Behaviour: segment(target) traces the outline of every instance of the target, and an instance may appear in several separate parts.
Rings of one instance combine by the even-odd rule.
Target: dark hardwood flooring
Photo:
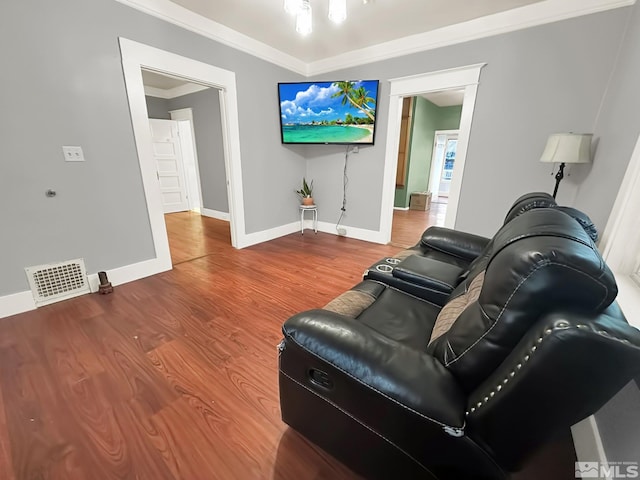
[[[413,210],[394,210],[393,214],[392,227],[391,244],[395,246],[406,248],[415,245],[426,228],[433,226],[443,226],[447,207],[447,203],[436,203],[432,202],[429,209],[425,211]]]
[[[321,306],[359,281],[364,268],[379,258],[399,251],[396,247],[371,244],[326,234],[306,235],[295,234],[239,251],[230,246],[228,223],[184,213],[166,216],[175,268],[171,271],[117,287],[112,295],[87,295],[0,320],[0,476],[1,480],[62,479],[149,479],[215,479],[334,480],[358,478],[347,468],[285,426],[280,419],[278,399],[276,351],[282,320],[301,310]],[[547,450],[519,480],[538,478],[549,480],[573,478],[573,459],[566,438]]]

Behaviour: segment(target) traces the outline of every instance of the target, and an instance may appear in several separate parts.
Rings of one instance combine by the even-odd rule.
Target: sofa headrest
[[[598,238],[598,233],[597,229],[595,225],[589,217],[583,212],[577,209],[571,207],[563,206],[557,206],[556,209],[565,213],[569,215],[577,221],[587,233],[594,242],[597,242]]]
[[[601,313],[617,296],[617,287],[612,273],[606,265],[588,234],[573,218],[555,208],[538,208],[516,217],[495,235],[492,254],[484,271],[468,278],[456,288],[449,303],[442,309],[434,328],[439,336],[431,339],[429,350],[455,372],[465,385],[472,389],[502,362],[526,332],[540,317],[556,311]],[[451,328],[443,327],[442,322],[447,322]]]
[[[506,224],[523,213],[536,208],[544,208],[553,207],[557,205],[554,198],[546,192],[531,192],[521,196],[515,201],[505,217],[503,224]]]

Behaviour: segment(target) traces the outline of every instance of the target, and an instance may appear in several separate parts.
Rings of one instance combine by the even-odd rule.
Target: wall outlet
[[[358,146],[354,146],[352,150],[353,155],[354,154],[358,154],[359,152],[359,148]]]
[[[63,146],[62,148],[65,160],[69,162],[81,162],[85,161],[85,160],[81,146]]]

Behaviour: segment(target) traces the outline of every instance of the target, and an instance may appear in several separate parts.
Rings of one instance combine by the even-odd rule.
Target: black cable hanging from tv
[[[345,160],[343,174],[343,197],[340,216],[336,225],[336,230],[338,235],[342,236],[346,235],[346,229],[340,228],[340,224],[346,212],[346,191],[348,183],[347,169],[349,152],[349,146],[347,146],[345,153]]]

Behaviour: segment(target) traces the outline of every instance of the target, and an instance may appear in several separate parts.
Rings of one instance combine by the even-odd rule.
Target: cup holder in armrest
[[[383,264],[379,264],[375,266],[376,270],[383,273],[390,273],[393,271],[393,267],[391,265]]]
[[[392,265],[396,265],[400,263],[401,261],[401,260],[396,258],[390,257],[389,257],[385,259],[386,262]]]

